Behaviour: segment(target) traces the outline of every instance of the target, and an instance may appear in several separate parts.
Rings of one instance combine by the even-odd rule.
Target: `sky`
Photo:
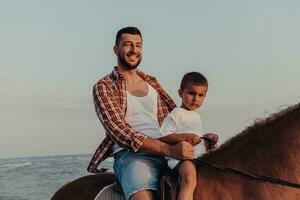
[[[254,122],[300,101],[300,38],[300,2],[296,0],[288,0],[284,1],[268,0],[186,1],[139,1],[135,0],[113,1],[56,0],[42,1],[0,0],[0,157],[44,156],[49,155],[82,154],[92,154],[105,136],[105,132],[95,113],[92,97],[92,87],[101,78],[110,72],[116,64],[116,58],[112,50],[116,32],[121,28],[128,26],[137,26],[143,34],[143,60],[139,67],[144,72],[154,75],[176,102],[181,104],[177,92],[182,76],[189,71],[199,71],[208,78],[209,88],[206,99],[199,111],[203,121],[204,132],[213,132],[219,134],[221,143],[239,133]]]

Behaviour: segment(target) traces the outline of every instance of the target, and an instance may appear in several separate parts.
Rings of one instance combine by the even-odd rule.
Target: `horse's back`
[[[108,172],[104,172],[106,173],[95,174],[97,175],[91,175],[85,176],[70,182],[66,184],[62,187],[55,193],[51,199],[52,200],[94,200],[98,193],[106,186],[115,182],[115,178],[113,174]]]

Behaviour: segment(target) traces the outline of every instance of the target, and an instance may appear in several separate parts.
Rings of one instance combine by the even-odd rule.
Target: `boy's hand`
[[[218,135],[213,133],[207,133],[203,135],[202,138],[203,138],[205,147],[206,147],[206,151],[209,151],[214,150],[218,148]]]
[[[184,140],[188,142],[194,146],[200,143],[201,141],[201,137],[199,137],[199,136],[195,134],[186,133],[184,134],[185,138],[186,139]]]

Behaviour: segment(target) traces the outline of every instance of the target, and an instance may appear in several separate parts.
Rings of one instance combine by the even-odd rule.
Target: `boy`
[[[200,115],[195,112],[202,104],[206,96],[208,88],[208,83],[206,78],[201,74],[197,72],[192,72],[185,74],[181,82],[180,88],[178,91],[180,98],[181,96],[182,102],[181,107],[175,108],[165,119],[160,129],[163,137],[162,140],[168,143],[172,141],[172,139],[176,138],[176,133],[186,133],[197,134],[199,138],[195,141],[187,141],[195,145],[195,158],[199,156],[209,149],[210,145],[204,140],[205,146],[200,144],[196,145],[201,141],[200,137],[201,129],[201,120]],[[194,191],[196,186],[196,168],[193,162],[188,160],[181,161],[171,158],[167,158],[168,162],[168,166],[172,169],[178,169],[179,176],[180,180],[180,190],[178,196],[178,200],[192,200]],[[215,144],[212,148],[216,148]]]

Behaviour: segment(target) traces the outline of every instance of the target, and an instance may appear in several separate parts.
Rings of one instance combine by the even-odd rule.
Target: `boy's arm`
[[[189,160],[194,158],[194,148],[190,143],[185,141],[179,142],[175,144],[168,144],[159,140],[154,138],[148,137],[144,142],[140,150],[149,152],[161,155],[170,157],[181,160]]]
[[[196,134],[184,133],[174,133],[167,135],[163,137],[159,138],[159,140],[165,143],[170,144],[175,144],[184,141],[188,142],[194,146],[195,145],[200,143],[201,142],[201,138],[197,135]]]
[[[176,131],[178,127],[178,123],[176,119],[180,118],[180,115],[175,112],[174,114],[174,109],[167,117],[163,122],[160,128],[160,131],[163,137],[159,138],[159,140],[165,143],[170,144],[176,144],[183,141],[188,142],[193,145],[195,145],[201,142],[201,138],[195,134],[185,133],[177,133]]]

